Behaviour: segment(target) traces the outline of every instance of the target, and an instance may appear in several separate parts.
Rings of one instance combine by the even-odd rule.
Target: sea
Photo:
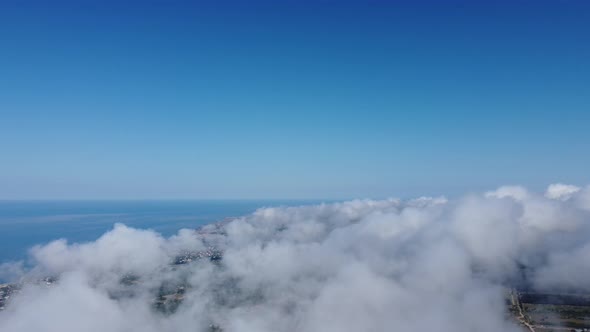
[[[235,217],[249,214],[260,208],[267,207],[304,205],[319,203],[321,201],[285,200],[185,200],[151,201],[0,201],[0,264],[9,262],[22,260],[26,262],[28,249],[37,244],[45,244],[57,239],[65,239],[70,243],[81,243],[95,240],[108,231],[117,223],[122,223],[130,227],[153,230],[168,238],[182,228],[194,228],[230,217]]]

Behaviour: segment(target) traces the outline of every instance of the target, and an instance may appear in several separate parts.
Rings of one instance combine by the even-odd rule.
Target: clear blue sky
[[[580,184],[590,183],[590,1],[407,1],[267,1],[135,1],[6,1],[0,3],[0,199],[182,198],[346,198],[454,194],[491,188],[501,184],[523,184],[537,189],[556,181]]]

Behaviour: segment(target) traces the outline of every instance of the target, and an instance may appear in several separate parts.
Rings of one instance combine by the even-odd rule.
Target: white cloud
[[[588,189],[574,191],[550,186],[552,194],[535,194],[521,187],[502,187],[495,191],[456,200],[422,198],[405,202],[393,199],[380,201],[362,200],[310,206],[266,208],[236,219],[222,226],[211,225],[198,232],[184,230],[167,239],[154,232],[118,225],[95,242],[72,245],[62,240],[35,247],[30,251],[34,267],[26,274],[29,281],[44,275],[58,275],[59,281],[51,287],[28,284],[0,314],[0,331],[208,331],[211,324],[220,325],[225,331],[238,332],[434,330],[439,331],[519,331],[518,327],[506,320],[503,301],[504,282],[520,277],[516,264],[525,264],[531,271],[531,283],[539,287],[590,290],[590,281],[574,271],[590,271],[590,217]],[[162,288],[175,289],[179,284],[186,287],[183,301],[174,313],[164,314],[153,308],[153,301]],[[214,263],[204,258],[182,267],[170,265],[176,254],[185,251],[205,250],[212,245],[223,252],[223,260]],[[121,284],[120,279],[130,275],[138,276],[139,280],[131,285]]]
[[[558,183],[549,185],[545,194],[546,198],[561,200],[565,201],[569,199],[576,193],[580,191],[580,187]]]
[[[518,186],[503,186],[494,191],[486,192],[486,197],[505,198],[511,198],[520,201],[525,200],[529,195],[528,191],[524,187]]]

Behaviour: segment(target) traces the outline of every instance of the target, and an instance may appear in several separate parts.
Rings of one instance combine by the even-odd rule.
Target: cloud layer
[[[219,328],[231,332],[334,331],[521,331],[507,316],[504,301],[507,287],[529,287],[543,290],[590,292],[590,281],[585,277],[590,271],[590,189],[555,183],[544,193],[534,193],[517,186],[502,187],[490,192],[450,201],[443,198],[421,198],[409,201],[391,200],[361,200],[312,206],[265,208],[228,222],[206,226],[199,231],[183,230],[173,237],[165,238],[152,231],[135,229],[119,224],[94,242],[73,245],[61,240],[32,248],[29,253],[33,267],[25,273],[19,264],[4,264],[0,275],[22,274],[24,286],[0,314],[0,331],[214,331]],[[171,264],[180,253],[192,253],[190,264]],[[50,286],[36,281],[48,275],[58,280]],[[209,259],[211,250],[222,253],[223,259]]]

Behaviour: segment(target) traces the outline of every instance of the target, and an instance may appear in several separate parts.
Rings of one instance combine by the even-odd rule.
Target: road
[[[510,293],[512,305],[516,306],[518,310],[519,314],[517,318],[528,330],[532,332],[536,332],[535,327],[527,321],[522,309],[522,306],[518,297],[518,294],[516,290],[512,289],[511,289]]]

